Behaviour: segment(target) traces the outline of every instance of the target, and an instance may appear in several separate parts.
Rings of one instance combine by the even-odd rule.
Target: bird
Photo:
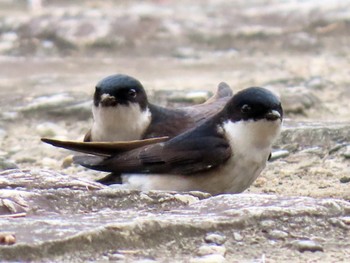
[[[113,141],[126,141],[144,139],[158,137],[173,137],[187,130],[192,128],[222,109],[233,93],[228,84],[221,82],[218,86],[217,92],[204,103],[187,107],[175,108],[167,108],[156,105],[149,102],[144,88],[140,81],[133,77],[125,74],[115,74],[106,77],[99,81],[96,86],[93,98],[93,104],[92,108],[93,120],[92,128],[87,132],[84,138],[84,142]],[[115,174],[110,174],[95,181],[105,185],[109,185],[121,182],[119,176]]]
[[[92,149],[88,149],[82,145],[74,147],[61,141],[56,146],[91,154],[87,155],[78,155],[74,156],[74,162],[90,169],[118,174],[122,174],[122,187],[145,191],[149,190],[178,191],[182,192],[191,191],[200,191],[207,192],[213,195],[242,192],[250,186],[263,170],[270,155],[273,143],[280,133],[283,117],[283,110],[279,98],[273,93],[265,88],[251,87],[236,93],[219,112],[207,119],[201,124],[170,139],[162,139],[158,142],[147,142],[142,145],[136,145],[142,141],[138,141],[129,149],[120,149],[114,152],[97,151],[102,147],[90,145]],[[55,145],[56,140],[47,142]]]
[[[219,84],[216,94],[210,98],[204,103],[192,106],[177,108],[167,108],[156,105],[149,102],[144,88],[140,81],[130,76],[123,74],[115,74],[106,77],[97,83],[93,98],[92,115],[93,113],[93,123],[91,128],[86,134],[84,138],[84,142],[95,141],[127,141],[166,136],[173,137],[199,124],[216,113],[221,110],[226,103],[232,96],[232,90],[227,84],[223,82]]]

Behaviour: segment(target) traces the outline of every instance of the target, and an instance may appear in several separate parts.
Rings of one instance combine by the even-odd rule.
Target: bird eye
[[[241,112],[244,113],[249,113],[247,112],[251,111],[251,107],[249,105],[245,104],[241,107]]]
[[[137,93],[135,89],[130,89],[128,92],[128,96],[134,98],[136,97]]]

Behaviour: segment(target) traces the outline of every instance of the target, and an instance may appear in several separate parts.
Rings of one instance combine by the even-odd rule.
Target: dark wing
[[[150,104],[149,106],[152,113],[152,121],[142,138],[150,138],[164,136],[174,137],[201,124],[222,110],[233,95],[231,88],[225,83],[221,82],[219,85],[216,93],[204,103],[196,105],[174,109],[165,108]]]
[[[190,136],[183,138],[180,136],[164,143],[158,143],[154,145],[145,146],[131,151],[107,158],[95,156],[76,156],[74,159],[75,162],[91,169],[116,173],[140,173],[177,174],[188,175],[209,170],[218,166],[226,162],[231,157],[231,150],[229,145],[223,137],[219,136],[202,136],[198,137]]]
[[[76,141],[58,140],[46,138],[41,138],[41,141],[52,145],[58,147],[80,152],[85,153],[103,156],[108,156],[122,152],[124,152],[147,145],[166,141],[170,138],[166,137],[158,137],[160,138],[155,138],[143,140],[128,141],[116,142],[84,142]]]

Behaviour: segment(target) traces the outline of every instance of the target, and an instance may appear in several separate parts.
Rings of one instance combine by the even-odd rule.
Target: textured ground
[[[83,1],[73,5],[67,2],[48,1],[42,10],[30,13],[21,5],[14,5],[9,1],[0,1],[0,168],[49,169],[87,179],[93,179],[101,175],[74,166],[62,167],[62,162],[69,153],[40,143],[40,136],[50,136],[71,139],[80,139],[91,124],[89,105],[95,84],[104,76],[115,73],[124,73],[137,77],[144,85],[152,101],[167,105],[178,106],[166,98],[181,91],[195,90],[214,91],[219,81],[225,81],[236,90],[251,86],[262,86],[270,88],[280,93],[286,113],[286,122],[281,138],[275,145],[276,157],[247,192],[261,194],[277,194],[283,198],[308,196],[316,199],[333,197],[350,201],[350,117],[349,56],[350,26],[349,1],[301,1],[235,1],[231,3],[224,1],[164,1],[106,1],[101,2]],[[317,261],[331,261],[331,255],[346,262],[349,257],[344,251],[349,248],[349,240],[339,238],[334,244],[333,239],[324,243],[324,252],[309,253]],[[273,261],[296,261],[278,253],[263,242],[257,253],[251,243],[242,243],[245,252],[237,256],[238,260],[259,261],[263,253]],[[292,252],[300,262],[307,261],[308,255]],[[280,246],[288,251],[287,241]],[[2,188],[11,187],[11,183],[6,183]],[[230,245],[226,245],[227,251],[233,250]]]

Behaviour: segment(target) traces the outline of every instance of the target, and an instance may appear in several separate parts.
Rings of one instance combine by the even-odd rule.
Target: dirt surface
[[[269,163],[263,173],[247,191],[253,193],[269,193],[284,196],[306,196],[318,198],[333,197],[350,201],[350,80],[350,26],[349,1],[278,1],[209,1],[152,1],[82,1],[74,5],[69,2],[47,1],[41,10],[27,12],[26,6],[10,4],[16,1],[0,1],[0,40],[0,157],[2,169],[14,166],[27,169],[46,168],[94,180],[102,175],[72,165],[61,167],[69,152],[53,148],[40,142],[40,137],[47,136],[69,139],[81,139],[91,124],[90,108],[81,106],[78,111],[64,109],[79,102],[90,102],[94,86],[101,78],[114,73],[124,73],[135,77],[143,83],[151,100],[164,105],[176,106],[160,95],[163,91],[192,90],[214,91],[219,82],[225,81],[235,90],[253,86],[263,86],[280,93],[286,112],[284,132],[293,127],[293,133],[285,141],[281,140],[275,146],[276,151],[287,150],[284,155]],[[340,249],[333,252],[340,261],[350,257]],[[319,132],[297,131],[315,125],[323,131]],[[52,95],[59,96],[58,105],[47,103]],[[349,248],[349,240],[341,240],[339,246]],[[337,126],[345,127],[343,133],[337,137]],[[11,17],[15,14],[19,16],[15,22]],[[302,255],[300,261],[308,260]],[[48,35],[47,27],[52,29]]]

